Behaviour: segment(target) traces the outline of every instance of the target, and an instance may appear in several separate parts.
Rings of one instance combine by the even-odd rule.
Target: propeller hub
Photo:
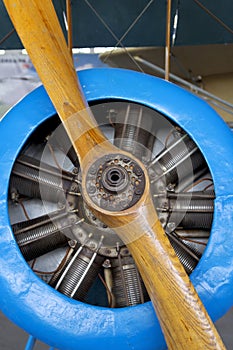
[[[122,211],[134,205],[141,197],[144,191],[145,185],[145,175],[140,165],[133,159],[123,154],[110,154],[100,158],[94,162],[88,171],[86,181],[86,189],[89,196],[95,204],[104,209],[111,211]]]

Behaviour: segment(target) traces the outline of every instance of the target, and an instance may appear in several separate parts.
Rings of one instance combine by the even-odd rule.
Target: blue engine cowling
[[[14,163],[23,146],[31,135],[41,124],[54,115],[55,111],[43,87],[39,87],[11,109],[1,121],[0,132],[1,185],[0,230],[0,262],[1,274],[0,279],[1,309],[11,320],[31,334],[45,342],[60,349],[92,349],[96,344],[103,349],[132,349],[157,350],[166,348],[165,342],[152,306],[150,302],[130,307],[112,309],[104,307],[90,305],[67,297],[56,291],[38,278],[25,261],[14,238],[9,218],[8,205],[8,195],[9,181]],[[208,244],[200,261],[191,275],[191,279],[211,317],[215,321],[225,313],[233,304],[233,255],[232,251],[233,239],[232,231],[233,187],[233,162],[231,157],[233,146],[232,132],[219,116],[202,100],[174,85],[154,77],[130,71],[115,69],[100,69],[79,72],[79,78],[88,102],[93,103],[109,100],[136,102],[155,110],[162,114],[181,128],[191,137],[199,148],[207,163],[214,182],[215,195],[213,223]]]

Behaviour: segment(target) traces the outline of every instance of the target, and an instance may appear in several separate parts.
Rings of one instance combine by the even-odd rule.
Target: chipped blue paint
[[[111,349],[132,350],[161,350],[165,348],[165,344],[158,321],[154,313],[151,303],[120,309],[110,309],[88,305],[65,297],[48,286],[35,275],[24,260],[13,237],[9,223],[7,203],[8,182],[14,161],[26,140],[40,124],[55,113],[54,109],[44,89],[40,87],[27,96],[2,119],[0,125],[0,180],[0,283],[1,309],[9,318],[35,337],[50,345],[63,350],[91,350],[97,346],[103,350]],[[210,240],[201,260],[191,278],[213,321],[222,316],[233,304],[233,253],[232,249],[233,243],[232,225],[233,221],[233,162],[232,158],[233,136],[229,128],[207,104],[193,95],[172,84],[150,76],[130,71],[115,69],[99,69],[79,72],[79,77],[88,101],[97,101],[109,99],[127,100],[137,102],[160,111],[183,128],[195,141],[201,150],[208,164],[214,180],[216,195],[214,220]]]

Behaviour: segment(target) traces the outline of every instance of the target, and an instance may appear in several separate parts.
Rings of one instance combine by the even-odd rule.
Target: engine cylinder
[[[165,176],[167,184],[175,185],[179,182],[183,181],[186,177],[190,177],[190,174],[193,174],[193,178],[198,170],[206,167],[205,161],[202,155],[193,140],[186,134],[180,134],[179,138],[175,138],[161,153],[157,155],[161,167]]]
[[[170,209],[171,215],[169,219],[170,221],[174,222],[176,227],[180,227],[186,229],[201,229],[210,230],[212,223],[213,219],[214,205],[214,193],[211,191],[206,191],[205,193],[196,191],[195,194],[189,193],[180,193],[176,199],[170,199]]]
[[[112,259],[111,262],[112,266],[113,286],[112,290],[114,297],[116,307],[122,307],[135,305],[143,303],[149,300],[149,298],[144,285],[138,271],[133,259],[131,256],[125,257],[120,257],[120,256],[116,259]]]
[[[15,191],[21,195],[32,198],[40,198],[43,196],[44,200],[55,202],[64,201],[64,191],[68,191],[71,185],[71,181],[63,180],[62,173],[59,169],[44,163],[34,158],[25,155],[21,155],[17,160],[12,171],[11,186]]]
[[[49,252],[53,250],[66,245],[68,241],[66,235],[71,226],[69,219],[69,214],[62,212],[58,212],[48,215],[44,215],[40,217],[25,221],[16,223],[12,225],[12,229],[15,235],[16,240],[25,259],[29,261]]]
[[[152,152],[154,141],[154,136],[150,133],[153,129],[153,118],[147,110],[141,106],[134,104],[129,104],[125,110],[121,110],[118,114],[116,118],[115,131],[115,137],[114,144],[121,149],[134,154],[137,158],[142,159],[143,155],[144,157],[148,156],[148,152]]]
[[[95,280],[99,272],[103,262],[104,258],[86,247],[81,247],[75,251],[68,260],[64,267],[61,271],[61,273],[52,278],[49,284],[62,293],[77,300],[84,301],[87,294],[91,286]]]

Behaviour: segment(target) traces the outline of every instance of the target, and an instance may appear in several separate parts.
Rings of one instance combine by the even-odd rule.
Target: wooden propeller
[[[172,247],[159,221],[151,199],[148,174],[143,165],[131,156],[113,146],[103,135],[90,111],[80,88],[70,55],[51,0],[4,0],[5,5],[16,29],[50,97],[78,155],[82,171],[83,182],[82,187],[84,200],[101,220],[114,229],[131,251],[141,274],[157,314],[169,349],[186,349],[191,350],[210,349],[214,350],[225,349],[221,339]],[[92,165],[104,156],[116,157],[119,153],[135,162],[144,175],[144,187],[142,196],[130,207],[120,211],[112,211],[101,208],[98,203],[94,203],[88,192],[88,178]]]

